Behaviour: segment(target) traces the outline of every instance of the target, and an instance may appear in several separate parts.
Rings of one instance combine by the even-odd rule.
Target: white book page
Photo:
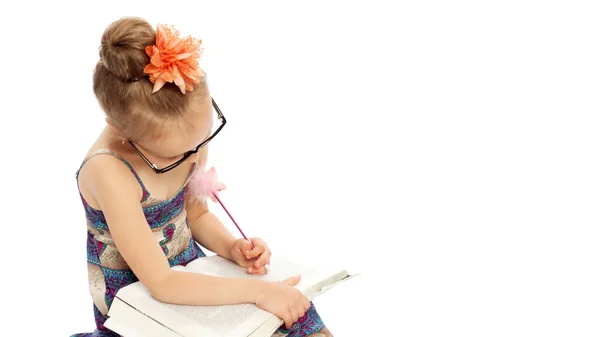
[[[174,331],[184,337],[246,337],[249,332],[253,331],[273,315],[258,308],[252,304],[246,304],[219,306],[195,306],[177,305],[161,302],[154,299],[142,283],[138,282],[121,289],[117,296],[125,302],[147,315],[152,317],[160,323],[167,326]]]
[[[109,311],[109,317],[104,324],[104,326],[124,337],[182,337],[168,328],[158,323],[122,301],[118,298],[115,298]]]
[[[345,271],[327,266],[311,267],[286,260],[280,259],[272,259],[269,272],[265,275],[257,276],[248,274],[245,269],[239,266],[233,262],[218,256],[209,256],[192,261],[186,267],[186,271],[216,276],[236,278],[254,278],[269,281],[282,281],[292,276],[301,275],[300,283],[296,287],[304,293],[304,292],[336,275],[345,273]]]
[[[223,306],[187,306],[162,303],[152,298],[149,292],[139,281],[120,290],[117,296],[134,307],[186,337],[202,336],[225,337],[246,336],[251,332],[256,330],[268,320],[278,318],[252,304],[246,304]],[[310,267],[284,260],[272,259],[270,270],[266,275],[256,276],[248,274],[246,270],[233,262],[218,256],[211,256],[193,260],[185,268],[177,267],[177,270],[215,276],[237,278],[255,278],[270,281],[281,281],[296,275],[302,275],[301,281],[296,287],[308,297],[313,298],[324,288],[339,280],[345,275],[345,271],[337,271],[332,268],[320,268]]]
[[[124,337],[148,337],[148,335],[144,335],[143,333],[135,329],[131,323],[127,324],[123,323],[123,319],[118,320],[114,318],[110,318],[105,321],[104,326],[114,332],[115,332]]]
[[[179,314],[189,320],[208,328],[218,336],[246,336],[260,325],[272,315],[258,308],[253,304],[223,305],[225,306],[186,306],[169,304],[165,304],[166,307]]]
[[[273,315],[272,318],[267,321],[256,330],[249,335],[248,337],[271,337],[278,329],[283,323],[283,320],[282,320],[277,317]]]
[[[270,270],[266,275],[257,276],[248,274],[246,270],[230,260],[217,256],[210,256],[208,257],[200,258],[193,261],[188,264],[185,269],[186,271],[216,276],[235,278],[254,278],[269,281],[282,281],[289,277],[303,273],[307,274],[314,270],[312,268],[295,263],[283,260],[271,259]]]

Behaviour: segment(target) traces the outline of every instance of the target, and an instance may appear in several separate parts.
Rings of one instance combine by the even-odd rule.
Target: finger
[[[245,258],[246,254],[246,253],[250,248],[247,246],[245,244],[242,240],[236,240],[233,245],[235,251],[241,255]]]
[[[306,296],[303,296],[302,298],[302,302],[304,306],[305,312],[306,313],[310,307],[310,302]]]
[[[251,241],[252,245],[256,247],[257,246],[263,247],[264,248],[268,247],[266,243],[261,239],[259,238],[250,238],[249,241]]]
[[[289,310],[288,309],[284,315],[283,319],[287,329],[290,329],[292,325],[295,321],[293,320],[291,311]]]
[[[253,274],[258,274],[260,271],[260,269],[253,266],[253,261],[252,261],[244,263],[246,266],[245,267],[248,273]]]
[[[256,269],[265,265],[270,262],[271,253],[269,249],[267,248],[261,255],[258,259],[255,264]]]
[[[301,277],[300,275],[296,275],[296,276],[291,277],[283,281],[286,285],[293,286],[297,285],[299,282]]]
[[[296,306],[293,310],[293,323],[297,322],[304,314],[300,308]]]
[[[266,268],[262,267],[260,268],[256,268],[252,267],[248,269],[252,270],[251,271],[251,274],[256,275],[264,275],[268,272]]]
[[[304,317],[306,311],[304,310],[303,309],[302,305],[300,305],[296,307],[295,316],[295,321],[293,322],[297,322],[300,318]]]
[[[254,265],[256,261],[256,259],[246,259],[244,262],[244,266],[247,268],[254,268]]]
[[[250,251],[249,249],[244,249],[239,253],[241,254],[243,259],[244,259],[248,262],[250,262],[249,266],[251,266],[255,263],[257,259],[255,258],[249,258],[248,255]]]
[[[244,257],[245,256],[252,250],[252,246],[249,241],[248,241],[244,239],[240,239],[236,242],[239,246],[239,247],[243,253]]]
[[[251,238],[249,239],[255,247],[256,246],[266,246],[265,242],[262,239],[258,238],[254,237],[256,238]]]
[[[247,257],[248,259],[253,258],[255,258],[262,254],[264,251],[265,253],[266,247],[263,245],[257,245],[255,244],[253,249],[250,250],[250,252],[248,252]]]
[[[237,264],[243,268],[249,273],[250,273],[256,268],[253,268],[254,262],[254,260],[246,260],[243,258],[242,257],[241,261],[237,261]]]

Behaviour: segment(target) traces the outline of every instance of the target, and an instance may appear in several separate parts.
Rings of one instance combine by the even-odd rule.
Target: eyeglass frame
[[[144,161],[145,161],[156,174],[162,174],[167,172],[175,168],[188,159],[191,155],[195,154],[218,134],[226,124],[226,120],[224,116],[213,98],[211,96],[212,105],[216,110],[218,119],[222,122],[218,128],[210,137],[205,140],[200,144],[193,150],[185,152],[182,158],[178,160],[174,163],[160,169],[153,163],[149,160],[146,157],[134,144],[131,140],[127,140],[130,144]]]

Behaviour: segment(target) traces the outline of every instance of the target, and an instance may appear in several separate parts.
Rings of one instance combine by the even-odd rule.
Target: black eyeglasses
[[[160,174],[167,172],[173,169],[178,166],[182,163],[188,158],[192,155],[196,153],[203,147],[219,133],[226,123],[226,119],[221,112],[215,101],[211,98],[213,106],[217,113],[218,117],[222,124],[216,129],[214,133],[200,144],[193,150],[185,152],[183,155],[183,157],[174,163],[167,166],[159,169],[156,165],[148,160],[140,150],[136,147],[132,141],[128,141],[131,145],[145,162],[150,166],[155,173]]]

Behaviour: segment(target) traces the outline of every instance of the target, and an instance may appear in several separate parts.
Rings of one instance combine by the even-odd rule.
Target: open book
[[[160,302],[152,298],[146,287],[140,281],[119,289],[109,311],[105,326],[125,337],[270,337],[284,322],[274,315],[257,307],[253,304],[245,304],[214,306],[195,306],[177,305]],[[289,261],[272,259],[270,271],[266,275],[258,276],[248,275],[245,270],[233,262],[215,255],[197,259],[189,263],[186,267],[177,266],[173,269],[216,276],[241,278],[252,277],[270,281],[281,281],[298,274],[302,276],[300,282],[296,287],[311,300],[337,284],[352,277],[344,270],[338,269],[307,267]]]

